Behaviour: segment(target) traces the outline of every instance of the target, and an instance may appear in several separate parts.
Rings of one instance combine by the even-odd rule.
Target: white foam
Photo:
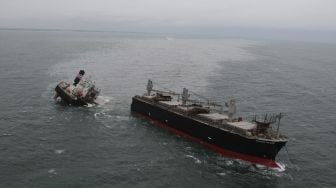
[[[98,112],[94,114],[94,117],[97,119],[101,119],[114,117],[108,114],[109,113],[102,111],[104,112]],[[119,119],[118,117],[117,119]]]
[[[224,162],[227,164],[225,165],[229,166],[233,165],[234,161],[230,160],[228,160]]]
[[[222,173],[216,173],[221,176],[225,176],[227,174],[224,172],[220,172]]]
[[[284,172],[285,170],[285,166],[286,168],[285,164],[279,163],[281,162],[276,162],[276,163],[278,166],[279,167],[274,169],[279,172]]]
[[[109,104],[112,100],[112,97],[106,96],[98,96],[96,100],[95,101],[98,105],[102,106],[103,105]]]
[[[195,157],[191,155],[185,155],[188,157],[194,159],[195,163],[200,164],[202,162],[200,160]]]
[[[264,165],[258,164],[254,164],[251,166],[251,170],[253,171],[260,172],[264,174],[270,174],[280,176],[282,175],[277,173],[280,173],[285,171],[285,165],[281,163],[277,162],[276,163],[278,167],[272,168],[273,167],[268,167]]]
[[[52,169],[48,170],[49,175],[50,174],[52,174],[56,175],[57,173],[55,169]]]
[[[66,150],[64,149],[57,149],[59,150],[55,150],[53,151],[57,154],[61,154]]]
[[[129,116],[117,116],[119,115],[115,116],[118,122],[119,121],[127,121],[129,118]]]
[[[85,106],[89,108],[96,106],[95,104],[89,104],[89,103]]]

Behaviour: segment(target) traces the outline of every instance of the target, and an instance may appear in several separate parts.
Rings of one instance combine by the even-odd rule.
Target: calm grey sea
[[[298,42],[259,41],[217,38],[201,38],[186,36],[92,32],[38,31],[0,31],[0,187],[162,187],[336,187],[335,175],[336,171],[336,114],[336,45]],[[280,112],[285,114],[280,128],[289,138],[288,145],[278,154],[278,160],[287,167],[285,172],[272,171],[240,161],[221,156],[204,147],[152,125],[143,119],[130,116],[131,96],[144,93],[146,83],[149,78],[161,86],[180,92],[184,86],[192,91],[222,104],[231,96],[237,97],[238,114],[249,119],[253,113]],[[98,100],[100,105],[91,107],[72,107],[53,100],[54,88],[60,80],[72,82],[79,69],[85,69],[87,76],[91,76],[101,90],[101,95]]]

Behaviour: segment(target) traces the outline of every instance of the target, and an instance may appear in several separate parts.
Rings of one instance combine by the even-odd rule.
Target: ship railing
[[[188,99],[188,102],[192,104],[198,104],[198,105],[210,107],[211,109],[218,110],[215,108],[219,108],[221,109],[217,111],[223,111],[223,105],[218,104],[214,102],[209,101],[208,99],[208,101],[204,101],[192,99]]]
[[[274,130],[273,130],[271,126],[267,129],[267,131],[265,132],[261,132],[256,129],[253,129],[251,132],[253,136],[260,138],[271,139],[273,140],[280,139],[280,140],[287,139],[287,137],[285,135],[281,134]]]
[[[212,101],[205,97],[189,90],[188,92],[192,94],[194,96],[200,100],[194,100],[190,99],[186,100],[189,102],[193,102],[197,104],[202,104],[210,106],[223,108],[223,105],[221,105]],[[162,93],[166,93],[178,96],[178,101],[181,96],[181,93],[177,93],[168,89],[164,87],[160,84],[152,81],[156,86],[165,90],[165,91],[160,90],[156,89],[152,89],[151,91]]]
[[[177,93],[176,93],[172,91],[165,91],[153,89],[150,91],[153,91],[157,93],[165,93],[173,95],[175,95],[179,96],[181,94]]]
[[[285,135],[281,134],[276,131],[272,129],[270,129],[269,131],[268,129],[267,136],[268,136],[272,138],[285,139],[287,138]]]

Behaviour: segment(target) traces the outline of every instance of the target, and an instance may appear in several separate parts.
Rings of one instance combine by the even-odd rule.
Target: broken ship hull
[[[153,101],[145,100],[139,96],[132,97],[131,111],[141,115],[149,119],[158,126],[163,127],[175,133],[183,136],[200,143],[215,151],[220,153],[227,157],[236,158],[258,164],[261,164],[273,168],[277,168],[279,167],[275,160],[277,154],[286,143],[286,141],[271,141],[245,137],[231,131],[226,131],[210,125],[209,123],[196,119],[182,113],[172,110]]]
[[[70,85],[64,82],[61,82],[56,86],[55,91],[57,94],[65,103],[74,105],[79,106],[80,106],[88,105],[89,104],[80,98],[74,98],[71,94],[67,89],[69,86]]]

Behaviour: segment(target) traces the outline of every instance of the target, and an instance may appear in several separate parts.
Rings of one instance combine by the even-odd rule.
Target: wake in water
[[[214,173],[220,176],[224,176],[228,174],[239,172],[240,173],[248,173],[253,172],[253,174],[260,175],[268,179],[274,177],[287,178],[291,180],[292,176],[284,171],[288,164],[281,162],[277,162],[279,168],[270,168],[266,166],[258,164],[254,164],[243,160],[230,158],[219,155],[214,156],[213,154],[200,153],[192,148],[188,147],[185,150],[185,157],[193,159],[196,164],[213,165],[218,171]]]
[[[113,98],[108,96],[98,96],[96,100],[95,101],[99,106],[103,106],[106,105],[111,104],[111,102]]]
[[[192,155],[185,155],[186,157],[191,158],[195,161],[196,164],[198,164],[202,163],[201,160],[200,160],[194,156]]]
[[[253,164],[242,160],[229,158],[219,157],[217,161],[217,163],[214,164],[215,168],[219,168],[216,174],[220,176],[225,176],[231,174],[248,174],[252,176],[257,178],[258,177],[265,179],[282,178],[292,181],[293,177],[288,172],[287,174],[284,170],[286,165],[284,164],[280,164],[281,168],[269,168],[265,166],[256,164]]]
[[[95,99],[95,103],[89,103],[83,107],[91,108],[94,107],[100,107],[104,108],[107,107],[108,106],[110,108],[112,107],[107,105],[109,105],[113,104],[112,103],[112,99],[113,99],[112,97],[104,96],[98,96],[96,100]],[[56,101],[54,102],[61,104],[65,104],[66,106],[66,104],[63,100],[59,99],[53,101]]]

